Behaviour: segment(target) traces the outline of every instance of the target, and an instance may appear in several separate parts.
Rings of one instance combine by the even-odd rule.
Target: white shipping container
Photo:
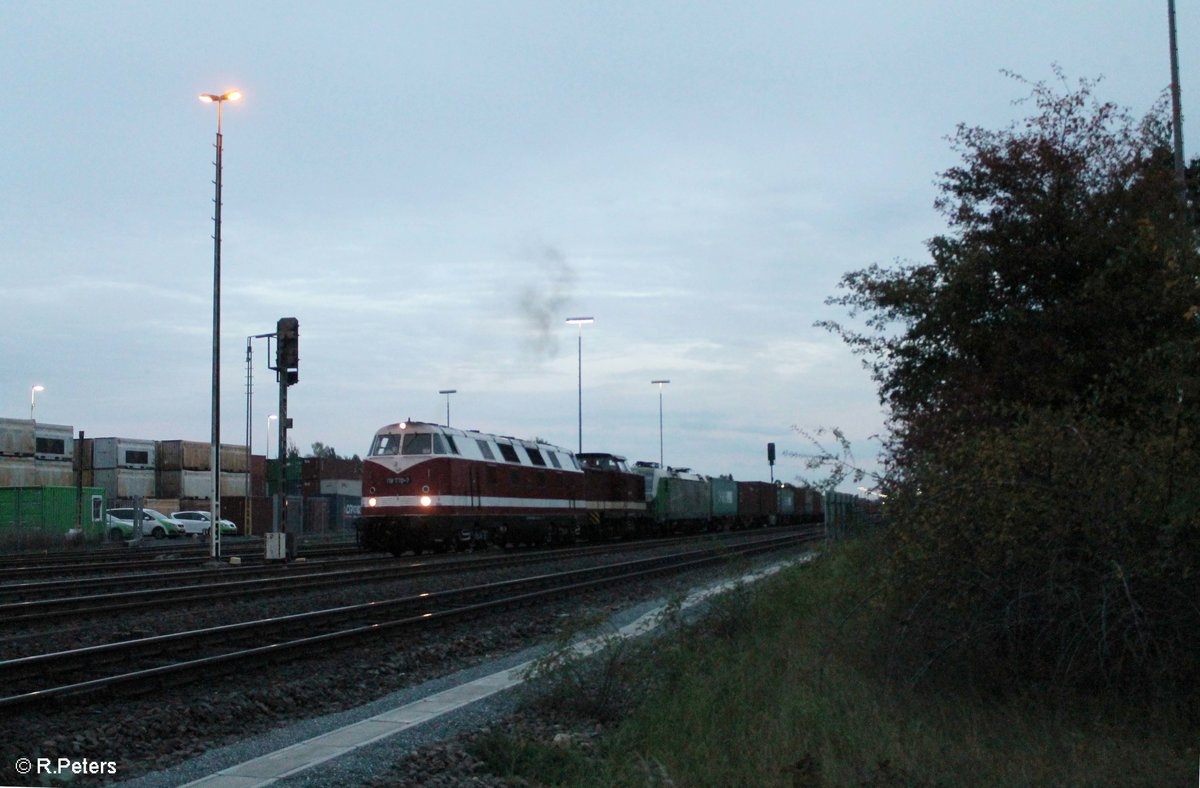
[[[320,495],[361,496],[362,482],[358,480],[349,479],[351,480],[321,480],[319,484]]]
[[[73,427],[69,425],[56,425],[37,422],[34,427],[35,445],[35,457],[40,460],[74,461],[74,444]]]
[[[36,486],[36,464],[33,457],[20,457],[0,456],[0,487],[21,487]]]
[[[17,456],[33,456],[35,448],[34,425],[33,420],[9,419],[0,419],[0,455]]]
[[[221,476],[221,496],[244,497],[247,495],[247,474],[243,472],[228,472],[222,471]]]
[[[95,469],[94,474],[94,485],[103,488],[109,498],[156,497],[155,471],[147,469],[113,468],[111,469]]]
[[[58,461],[53,462],[35,462],[35,468],[36,486],[75,487],[75,474],[71,464]]]
[[[175,470],[177,471],[162,471],[159,476],[159,494],[168,498],[201,499],[211,501],[212,483],[212,475],[210,471]],[[222,497],[228,496],[245,497],[247,487],[246,474],[221,472],[220,493]]]
[[[165,498],[203,498],[207,499],[211,497],[212,483],[211,472],[196,470],[165,470],[160,473],[159,484],[159,494]]]
[[[156,446],[154,441],[107,437],[92,439],[92,467],[97,470],[122,468],[131,469],[154,470],[156,463]]]

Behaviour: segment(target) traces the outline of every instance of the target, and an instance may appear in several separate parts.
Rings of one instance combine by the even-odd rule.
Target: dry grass
[[[791,570],[753,589],[742,589],[716,605],[702,624],[678,628],[668,637],[623,650],[619,672],[609,660],[597,676],[608,682],[618,671],[637,700],[631,713],[601,742],[597,753],[555,754],[551,771],[539,773],[536,742],[519,742],[530,769],[506,767],[503,772],[545,784],[578,785],[1188,785],[1195,779],[1200,739],[1194,715],[1152,708],[1110,708],[1097,699],[1050,704],[1044,698],[1015,693],[1003,699],[982,697],[969,686],[901,687],[885,678],[878,657],[887,648],[870,599],[870,540],[833,550],[811,567]]]

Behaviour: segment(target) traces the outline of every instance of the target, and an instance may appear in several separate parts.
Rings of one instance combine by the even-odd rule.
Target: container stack
[[[302,491],[305,496],[328,495],[361,495],[362,461],[358,459],[352,459],[321,457],[310,457],[302,459],[301,470]]]
[[[304,533],[309,534],[338,534],[352,531],[354,520],[359,516],[361,507],[362,463],[361,459],[349,459],[330,457],[311,457],[303,459],[301,467],[301,489],[304,499]]]
[[[165,498],[198,499],[210,499],[212,490],[212,468],[211,443],[180,440],[169,440],[159,442],[159,462],[158,493]],[[232,496],[245,497],[250,483],[247,477],[251,464],[246,457],[246,447],[241,445],[221,444],[221,452],[220,497]]]
[[[54,425],[19,419],[0,419],[0,488],[53,486],[58,487],[71,487],[75,486],[73,428],[68,425]]]
[[[73,427],[69,425],[57,425],[35,422],[34,430],[35,485],[47,487],[73,487],[75,483],[74,461],[75,451]]]
[[[71,426],[44,424],[22,419],[0,419],[0,488],[36,489],[93,487],[102,508],[131,505],[139,497],[143,506],[168,514],[184,510],[207,510],[211,507],[212,469],[211,443],[201,441],[132,439],[117,437],[75,439]],[[351,531],[361,503],[361,461],[336,458],[296,458],[287,464],[288,531],[336,534]],[[240,533],[269,533],[273,519],[274,467],[263,455],[249,455],[246,445],[222,444],[220,448],[221,471],[220,476],[221,516],[238,524]],[[34,500],[28,492],[21,500]]]
[[[157,454],[156,441],[107,437],[91,439],[91,463],[90,468],[94,485],[103,489],[111,502],[116,499],[149,498],[157,496],[156,472]],[[85,479],[88,468],[86,461],[88,454],[85,449]]]
[[[34,485],[36,476],[34,455],[35,447],[34,422],[30,420],[12,419],[0,419],[0,487],[22,487]]]

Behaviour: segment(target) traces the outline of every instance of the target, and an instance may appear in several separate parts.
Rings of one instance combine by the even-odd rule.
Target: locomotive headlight
[[[431,505],[432,501],[431,497],[427,495],[423,495],[420,499],[421,506],[427,507]]]
[[[367,503],[368,507],[375,507],[379,504],[375,497],[371,497],[367,499]]]

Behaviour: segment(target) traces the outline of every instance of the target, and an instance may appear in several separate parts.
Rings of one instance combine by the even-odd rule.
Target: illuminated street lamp
[[[199,96],[201,102],[218,104],[218,116],[216,138],[215,181],[213,299],[211,428],[211,470],[212,478],[211,501],[211,521],[215,525],[210,529],[211,539],[211,558],[220,557],[220,528],[215,526],[220,520],[220,340],[220,282],[222,155],[223,150],[221,125],[223,104],[227,101],[235,101],[241,98],[241,93],[235,89],[220,95],[206,93]]]
[[[34,420],[34,413],[36,401],[36,394],[45,390],[43,385],[38,384],[31,387],[31,404],[30,417],[31,421]]]
[[[665,468],[663,456],[663,384],[670,384],[670,380],[652,380],[651,383],[659,385],[659,416],[660,438],[660,467]]]
[[[579,444],[578,451],[582,453],[582,329],[583,325],[594,323],[594,317],[574,317],[566,319],[565,323],[579,326],[578,347],[578,414]]]
[[[445,390],[439,390],[439,392],[437,393],[446,395],[446,426],[450,427],[450,395],[458,392],[456,389],[447,389]]]

